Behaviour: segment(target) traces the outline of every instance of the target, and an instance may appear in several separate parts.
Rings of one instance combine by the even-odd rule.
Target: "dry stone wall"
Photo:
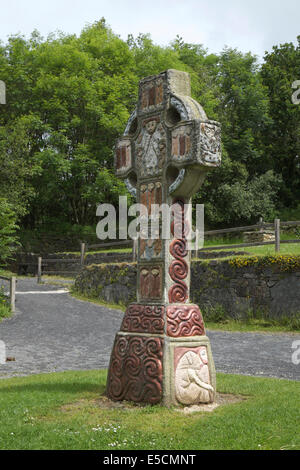
[[[249,311],[265,313],[269,317],[277,318],[281,316],[300,314],[300,256],[298,262],[286,264],[282,256],[277,262],[271,260],[267,262],[251,263],[247,264],[246,260],[240,263],[233,263],[229,261],[193,262],[191,268],[191,301],[198,304],[203,311],[220,305],[227,314],[235,318],[243,317]],[[75,287],[78,292],[88,296],[98,298],[106,302],[126,305],[136,300],[136,278],[137,274],[136,263],[113,263],[111,264],[96,264],[85,267],[76,279]]]

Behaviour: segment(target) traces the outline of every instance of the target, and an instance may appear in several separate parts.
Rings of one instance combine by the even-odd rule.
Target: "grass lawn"
[[[274,246],[272,245],[268,245],[266,246],[250,247],[242,249],[234,249],[234,251],[246,251],[246,252],[257,256],[276,255]],[[300,243],[298,244],[281,244],[280,251],[279,255],[300,255]]]
[[[260,256],[272,255],[276,255],[275,248],[274,244],[272,245],[259,246],[240,248],[228,248],[229,251],[233,251],[238,253],[241,252],[241,253],[246,252],[252,255]],[[240,244],[245,243],[241,237],[235,237],[237,238],[217,239],[212,239],[207,238],[204,243],[204,247],[216,247],[215,251],[226,251],[227,247],[221,250],[217,247],[222,246]],[[290,244],[281,244],[280,249],[280,255],[300,255],[300,243],[292,243]],[[297,235],[292,236],[282,235],[281,240],[297,239]]]
[[[106,371],[71,372],[37,375],[24,378],[5,379],[0,381],[0,449],[100,449],[105,450],[118,449],[173,450],[228,449],[253,449],[258,450],[281,449],[300,449],[299,419],[300,399],[300,383],[286,380],[256,378],[221,374],[218,375],[218,392],[243,396],[243,401],[222,406],[210,413],[196,413],[189,415],[184,415],[174,409],[168,409],[158,406],[149,406],[141,407],[129,405],[127,409],[99,407],[99,397],[105,393]]]
[[[300,334],[300,329],[293,328],[289,326],[279,325],[273,324],[266,321],[257,319],[247,321],[227,320],[223,322],[219,322],[205,321],[205,325],[207,330],[212,330],[244,332],[249,332],[268,333],[270,334],[275,333],[279,333]]]
[[[9,318],[12,314],[10,307],[7,305],[7,301],[2,299],[4,298],[0,295],[0,323],[5,318]]]
[[[253,247],[239,248],[228,248],[229,251],[234,251],[238,253],[246,252],[255,255],[275,255],[275,249],[274,245],[268,245],[264,246]],[[214,251],[226,251],[226,248],[219,250],[218,246],[222,246],[236,244],[240,244],[244,242],[240,237],[235,239],[228,240],[209,240],[205,241],[204,246],[207,247],[216,247]],[[292,243],[294,244],[281,244],[280,254],[300,255],[300,244]],[[113,249],[97,251],[89,251],[87,254],[91,255],[105,253],[131,253],[133,249],[129,248],[122,248],[118,249]],[[81,255],[78,251],[77,256]]]

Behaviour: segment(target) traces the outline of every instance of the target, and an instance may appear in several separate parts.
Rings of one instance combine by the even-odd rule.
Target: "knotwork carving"
[[[121,330],[122,331],[139,333],[143,333],[162,334],[164,331],[164,313],[165,309],[164,306],[152,306],[137,304],[131,304],[127,309],[122,323]]]
[[[196,305],[175,305],[167,307],[167,313],[166,317],[167,325],[167,332],[168,336],[174,337],[178,337],[199,336],[205,335],[205,329],[203,320],[202,315],[198,306]]]

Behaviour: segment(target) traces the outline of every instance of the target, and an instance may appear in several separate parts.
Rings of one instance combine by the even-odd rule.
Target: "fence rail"
[[[283,222],[279,219],[275,219],[274,223],[266,223],[261,218],[259,223],[253,225],[238,227],[215,230],[205,231],[203,236],[207,236],[252,231],[258,230],[262,231],[266,229],[274,229],[275,235],[275,240],[271,241],[251,242],[247,243],[219,245],[199,248],[199,243],[200,233],[196,230],[195,249],[192,255],[197,258],[199,252],[206,252],[220,250],[227,250],[241,248],[265,246],[275,245],[275,253],[280,253],[280,246],[283,244],[296,244],[300,243],[300,239],[286,240],[281,240],[280,235],[280,231],[281,227],[292,226],[290,227],[300,226],[300,221],[291,221]],[[121,247],[132,247],[132,259],[134,263],[137,259],[137,240],[124,240],[94,244],[89,244],[81,242],[80,247],[80,259],[56,258],[47,259],[40,257],[38,259],[38,267],[37,272],[38,282],[41,282],[43,274],[75,274],[84,266],[86,254],[92,249],[99,249]],[[52,263],[64,263],[73,264],[78,266],[78,270],[57,270],[47,271],[43,268]]]
[[[40,283],[42,282],[42,276],[49,274],[55,275],[60,274],[74,274],[78,273],[84,264],[84,257],[81,255],[80,259],[76,259],[56,258],[46,259],[38,256],[37,275],[37,282]],[[69,263],[75,267],[77,264],[78,269],[66,270],[60,270],[62,269],[54,270],[46,270],[47,266],[52,264],[57,263]]]
[[[259,223],[251,226],[240,227],[204,232],[204,236],[222,234],[238,232],[246,232],[251,230],[253,231],[257,229],[261,230],[273,228],[275,233],[275,241],[257,242],[227,245],[220,246],[206,247],[199,249],[197,243],[196,244],[195,256],[198,257],[198,252],[213,251],[218,250],[242,248],[263,246],[268,245],[275,245],[275,253],[280,253],[280,244],[295,244],[300,243],[300,239],[288,240],[281,240],[280,233],[281,227],[294,226],[300,226],[300,221],[293,221],[281,222],[280,219],[275,219],[273,223],[265,223],[261,218]]]
[[[15,312],[15,306],[16,302],[15,298],[16,294],[16,286],[17,280],[15,276],[9,277],[4,276],[0,276],[0,279],[3,280],[10,282],[9,295],[11,310],[14,314]]]

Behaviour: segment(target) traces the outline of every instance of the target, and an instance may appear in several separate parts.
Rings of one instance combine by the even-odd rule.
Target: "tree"
[[[68,220],[72,223],[81,224],[91,223],[95,216],[95,190],[91,191],[92,186],[96,187],[102,170],[106,170],[113,167],[113,148],[114,142],[124,128],[129,115],[128,109],[133,106],[136,90],[132,56],[126,43],[113,34],[109,27],[102,20],[84,29],[80,37],[63,35],[51,36],[45,41],[35,32],[28,42],[21,37],[11,37],[6,48],[1,49],[1,65],[9,93],[9,104],[5,109],[0,123],[5,126],[2,133],[9,135],[9,127],[18,120],[30,122],[28,149],[29,159],[38,163],[40,171],[32,175],[32,184],[34,188],[29,215],[24,219],[25,225],[36,226],[49,220]],[[6,137],[6,142],[12,152],[11,143]],[[116,182],[113,178],[111,187],[116,187]],[[93,192],[93,200],[88,198]]]
[[[298,43],[296,47],[293,43],[288,43],[278,46],[274,46],[272,52],[266,54],[264,58],[265,62],[262,67],[262,74],[263,82],[266,87],[270,103],[270,112],[272,119],[272,125],[268,129],[265,136],[265,150],[272,162],[273,168],[278,174],[282,174],[282,178],[283,182],[280,193],[282,206],[291,207],[296,207],[300,198],[300,105],[296,105],[292,103],[292,97],[293,91],[292,86],[293,82],[300,79],[300,36],[298,36]]]

